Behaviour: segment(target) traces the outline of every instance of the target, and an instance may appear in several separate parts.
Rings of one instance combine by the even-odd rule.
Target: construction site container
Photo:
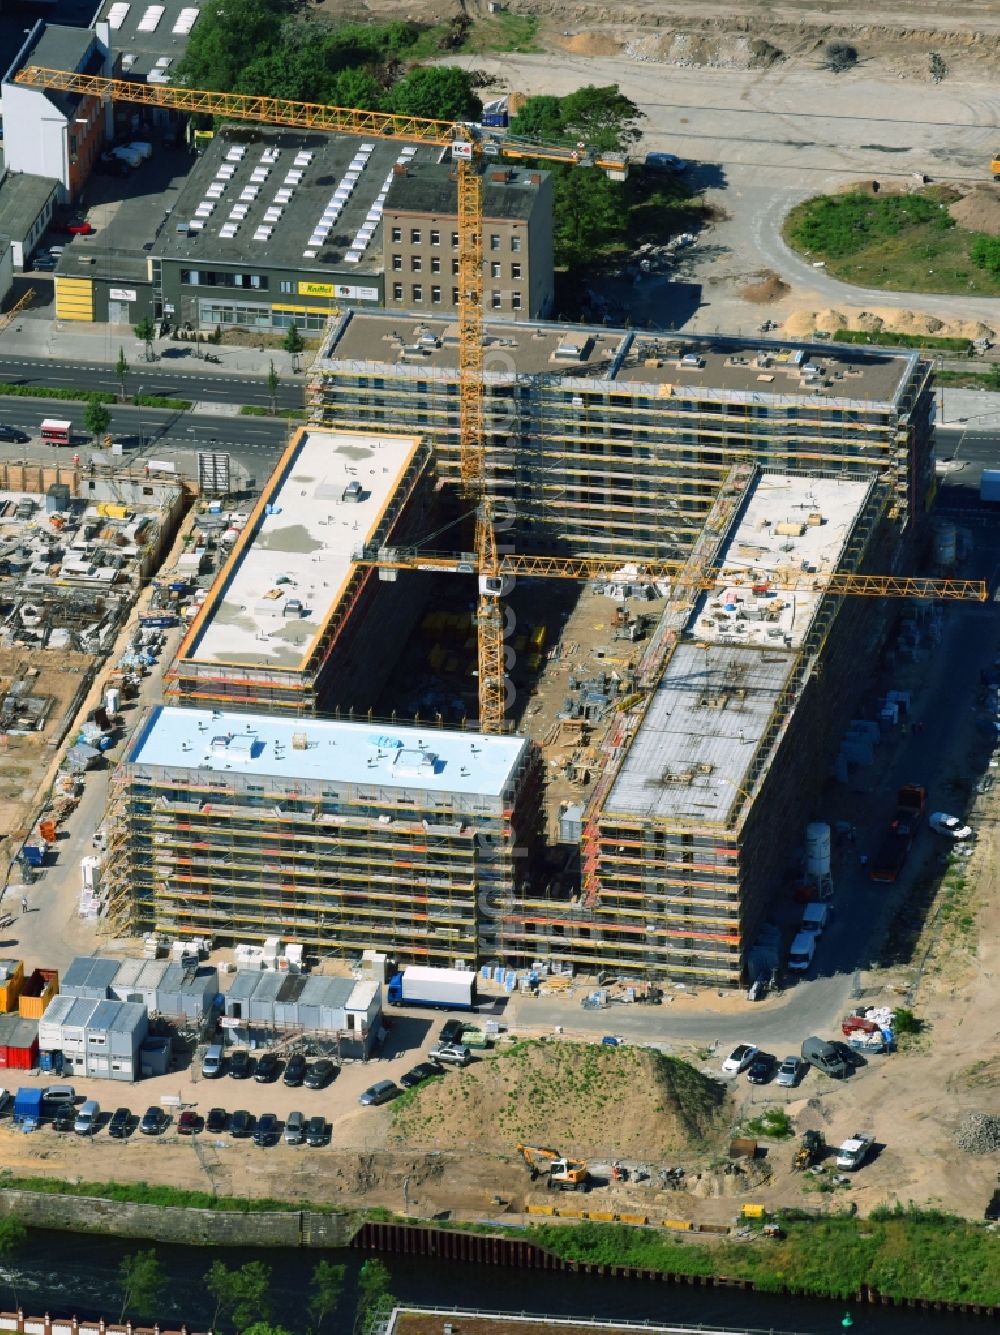
[[[0,1069],[31,1070],[38,1064],[39,1052],[38,1021],[23,1019],[17,1013],[0,1016]]]
[[[88,956],[78,956],[72,961],[63,978],[61,990],[63,996],[86,998],[97,1000],[107,999],[111,994],[112,985],[122,961],[96,958]]]
[[[1,960],[0,965],[0,1012],[7,1013],[17,1010],[19,997],[24,986],[24,969],[23,962],[19,960]]]
[[[476,977],[474,973],[462,970],[421,966],[410,966],[395,976],[388,985],[387,999],[392,1004],[428,1007],[443,1009],[472,1009],[476,1002]]]
[[[49,1005],[59,993],[59,977],[58,970],[40,967],[33,970],[25,981],[18,1000],[18,1013],[22,1018],[37,1021],[41,1019]]]
[[[806,828],[806,872],[808,876],[818,878],[827,877],[830,873],[831,851],[831,832],[829,824],[822,822],[811,822]]]
[[[46,511],[50,514],[68,510],[70,506],[71,492],[68,483],[56,482],[50,485],[46,493]]]

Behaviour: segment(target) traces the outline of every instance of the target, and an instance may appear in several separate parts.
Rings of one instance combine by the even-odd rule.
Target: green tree
[[[152,319],[146,317],[134,326],[133,331],[136,338],[145,344],[146,361],[151,360],[152,352],[152,346],[156,333],[156,328]]]
[[[466,71],[454,66],[415,66],[391,89],[388,99],[389,109],[397,114],[459,121],[478,120],[482,109],[482,104],[474,92],[471,75]]]
[[[124,349],[120,347],[115,370],[120,382],[121,390],[121,396],[124,400],[126,393],[126,382],[129,369],[129,364],[125,356]]]
[[[341,1298],[346,1274],[346,1267],[321,1259],[314,1268],[312,1273],[307,1311],[314,1328],[318,1332],[324,1320],[334,1312]]]
[[[294,322],[290,324],[282,343],[282,348],[292,356],[294,369],[298,367],[298,360],[304,350],[305,345],[297,326]]]
[[[0,1221],[0,1258],[8,1258],[25,1245],[29,1233],[26,1228],[18,1219],[10,1217],[2,1217]],[[14,1298],[14,1306],[19,1307],[16,1285],[11,1274],[11,1288]]]
[[[391,1292],[391,1275],[385,1264],[376,1258],[365,1261],[360,1270],[358,1278],[358,1290],[355,1323],[355,1335],[366,1331],[376,1316],[392,1307],[395,1301]]]
[[[276,411],[276,400],[279,384],[279,375],[275,367],[273,360],[270,360],[269,369],[267,376],[267,385],[270,402],[270,410],[272,416]]]
[[[296,0],[219,0],[205,8],[193,30],[177,72],[181,80],[194,87],[227,91],[241,89],[243,75],[262,51],[275,51],[282,45],[283,28],[296,6]],[[255,90],[265,94],[268,89],[260,88]]]
[[[292,1335],[284,1326],[276,1326],[264,1321],[260,1321],[244,1329],[241,1335]]]
[[[84,425],[96,442],[108,432],[112,421],[110,411],[97,394],[92,394],[87,397],[84,415]]]
[[[162,1300],[168,1280],[154,1249],[147,1249],[123,1258],[119,1266],[120,1288],[122,1303],[119,1322],[123,1321],[128,1310],[140,1316],[153,1314]]]
[[[562,99],[562,122],[570,133],[593,148],[623,151],[641,138],[640,120],[645,116],[630,99],[621,93],[617,85],[607,86],[586,86]]]
[[[603,173],[584,170],[576,166],[558,164],[554,170],[554,235],[556,264],[569,267],[592,260],[596,252],[622,233],[626,219],[625,196],[622,183],[612,182]]]
[[[559,143],[569,136],[563,121],[562,112],[562,98],[550,95],[540,95],[527,98],[517,113],[510,121],[509,131],[512,136],[528,138],[538,141]]]
[[[269,1292],[271,1268],[262,1262],[251,1262],[237,1269],[231,1269],[216,1259],[205,1275],[205,1287],[217,1302],[211,1325],[215,1329],[221,1318],[229,1319],[235,1331],[242,1331],[256,1320],[265,1323],[270,1319],[272,1304]]]
[[[971,246],[971,258],[976,265],[995,275],[1000,273],[1000,237],[984,235],[977,235]]]

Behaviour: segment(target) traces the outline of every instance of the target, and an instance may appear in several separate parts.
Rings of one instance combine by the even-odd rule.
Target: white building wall
[[[0,91],[0,109],[3,117],[5,162],[8,169],[52,178],[59,183],[59,196],[61,203],[68,200],[69,167],[67,125],[65,118],[41,90],[4,82]]]

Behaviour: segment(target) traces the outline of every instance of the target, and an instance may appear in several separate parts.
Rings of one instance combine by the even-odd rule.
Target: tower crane
[[[508,136],[484,141],[478,127],[465,123],[309,103],[288,99],[151,84],[29,65],[16,72],[14,83],[96,98],[310,131],[350,134],[450,148],[457,170],[457,222],[459,237],[459,419],[460,479],[463,493],[475,507],[475,552],[464,556],[428,554],[412,551],[361,552],[361,561],[383,568],[429,570],[478,575],[477,630],[480,729],[488,733],[503,731],[506,701],[502,598],[508,576],[551,577],[591,580],[611,577],[629,563],[619,558],[498,555],[492,506],[486,485],[483,383],[482,167],[487,158],[534,159],[601,169],[614,179],[625,179],[628,158],[621,154],[533,142]],[[986,601],[989,593],[983,581],[832,572],[818,573],[789,570],[768,572],[760,578],[774,589],[807,589],[827,594]],[[684,578],[685,588],[711,589],[723,582],[748,582],[750,573],[706,570]],[[643,561],[632,579],[671,579],[687,568],[682,561]]]
[[[15,83],[96,98],[299,129],[361,135],[448,147],[457,166],[457,225],[459,237],[459,398],[460,476],[463,492],[476,507],[475,543],[479,580],[477,611],[479,722],[484,733],[503,731],[506,701],[501,598],[504,585],[498,571],[493,511],[486,487],[483,387],[482,165],[487,158],[539,159],[601,169],[614,179],[624,179],[628,166],[625,155],[505,138],[484,142],[478,127],[465,123],[330,106],[272,97],[202,90],[133,81],[29,65],[16,72]]]

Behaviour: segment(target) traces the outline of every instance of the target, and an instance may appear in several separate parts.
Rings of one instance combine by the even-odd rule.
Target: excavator
[[[825,1150],[825,1140],[821,1132],[813,1130],[808,1130],[803,1133],[800,1145],[796,1150],[793,1157],[792,1167],[793,1171],[803,1171],[810,1167],[821,1159]]]
[[[590,1180],[589,1168],[586,1162],[568,1159],[552,1148],[532,1146],[518,1143],[517,1148],[528,1167],[532,1182],[545,1174],[549,1190],[567,1190],[586,1191]]]

